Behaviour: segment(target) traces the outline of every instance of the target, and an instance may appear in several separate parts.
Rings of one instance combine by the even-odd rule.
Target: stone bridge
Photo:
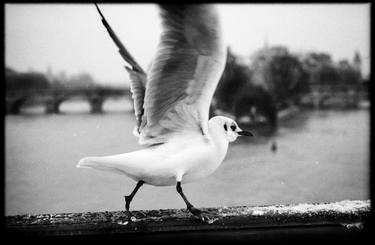
[[[93,88],[71,89],[42,89],[26,90],[6,91],[6,114],[19,114],[22,106],[29,104],[45,104],[45,113],[59,113],[59,106],[65,101],[73,99],[82,99],[88,101],[91,109],[91,113],[100,113],[103,111],[102,107],[105,100],[109,98],[126,98],[131,100],[130,90],[126,88],[108,88],[97,87]]]

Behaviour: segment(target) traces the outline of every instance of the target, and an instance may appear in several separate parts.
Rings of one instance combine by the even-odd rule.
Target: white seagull
[[[91,168],[119,173],[128,176],[137,182],[136,187],[129,196],[125,196],[125,207],[130,217],[129,205],[138,189],[144,184],[159,186],[170,186],[174,185],[186,204],[189,211],[202,220],[207,220],[200,210],[194,207],[188,200],[182,190],[181,183],[188,183],[205,177],[213,173],[223,161],[226,155],[229,142],[233,142],[239,135],[252,136],[250,132],[241,130],[235,121],[229,118],[221,116],[215,116],[209,120],[209,109],[213,95],[226,63],[226,51],[221,38],[219,19],[214,5],[177,5],[175,6],[161,6],[162,32],[157,52],[147,75],[128,52],[119,40],[97,7],[103,23],[111,37],[118,47],[121,55],[132,68],[126,67],[131,81],[130,87],[134,101],[134,107],[137,124],[133,132],[137,135],[139,144],[146,147],[137,151],[114,155],[97,157],[86,157],[80,160],[77,167],[82,168]]]

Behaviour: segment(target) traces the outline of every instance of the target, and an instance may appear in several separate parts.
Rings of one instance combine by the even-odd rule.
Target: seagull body
[[[129,205],[137,190],[144,184],[159,186],[167,186],[174,185],[192,213],[202,219],[201,212],[190,203],[182,192],[181,183],[188,183],[205,177],[213,173],[223,161],[227,152],[229,142],[233,141],[240,135],[250,136],[251,133],[241,130],[235,121],[229,118],[221,116],[216,116],[208,120],[211,100],[224,68],[226,59],[226,50],[222,42],[219,21],[215,7],[211,5],[181,5],[176,6],[161,6],[161,13],[163,30],[156,55],[147,75],[141,68],[118,39],[97,6],[103,23],[112,39],[119,48],[120,53],[124,59],[132,68],[126,67],[130,77],[130,87],[134,103],[134,107],[137,124],[133,132],[138,138],[138,142],[146,148],[137,151],[109,156],[93,157],[86,157],[80,160],[77,167],[84,168],[91,168],[124,174],[137,182],[137,186],[129,196],[125,196],[126,209],[129,213]]]
[[[228,141],[220,131],[224,130],[215,123],[218,118],[211,120],[209,127],[210,140],[198,133],[185,133],[177,134],[171,138],[167,143],[150,146],[144,149],[128,153],[114,155],[101,157],[88,157],[81,160],[79,164],[80,167],[87,167],[110,171],[124,174],[136,181],[142,180],[147,184],[158,186],[166,186],[175,185],[179,180],[183,183],[192,182],[205,177],[209,175],[215,171],[223,161],[228,149]]]

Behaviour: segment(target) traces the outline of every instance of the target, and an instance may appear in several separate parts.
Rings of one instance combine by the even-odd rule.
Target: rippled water
[[[203,180],[183,186],[185,194],[196,207],[281,204],[305,202],[324,202],[348,199],[369,199],[369,110],[357,111],[318,111],[302,112],[293,118],[281,123],[276,139],[278,146],[277,153],[270,152],[271,139],[260,134],[256,128],[251,130],[258,136],[247,140],[243,138],[230,146],[226,159],[214,174]],[[136,183],[124,176],[88,169],[79,169],[75,167],[79,159],[85,156],[115,154],[140,149],[132,132],[134,125],[133,115],[129,112],[119,111],[98,115],[82,114],[72,110],[69,114],[47,115],[31,113],[17,116],[5,116],[6,167],[5,198],[6,215],[30,213],[42,213],[120,210],[124,208],[124,194],[130,194]],[[135,209],[184,208],[185,204],[173,187],[156,187],[144,185],[138,192],[130,207]],[[69,105],[63,105],[62,110],[69,110]],[[85,104],[81,109],[88,109]]]

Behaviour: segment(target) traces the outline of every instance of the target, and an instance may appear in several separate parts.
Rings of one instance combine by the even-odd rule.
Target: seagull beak
[[[239,135],[244,136],[254,136],[251,132],[242,130],[242,131],[237,132]]]

